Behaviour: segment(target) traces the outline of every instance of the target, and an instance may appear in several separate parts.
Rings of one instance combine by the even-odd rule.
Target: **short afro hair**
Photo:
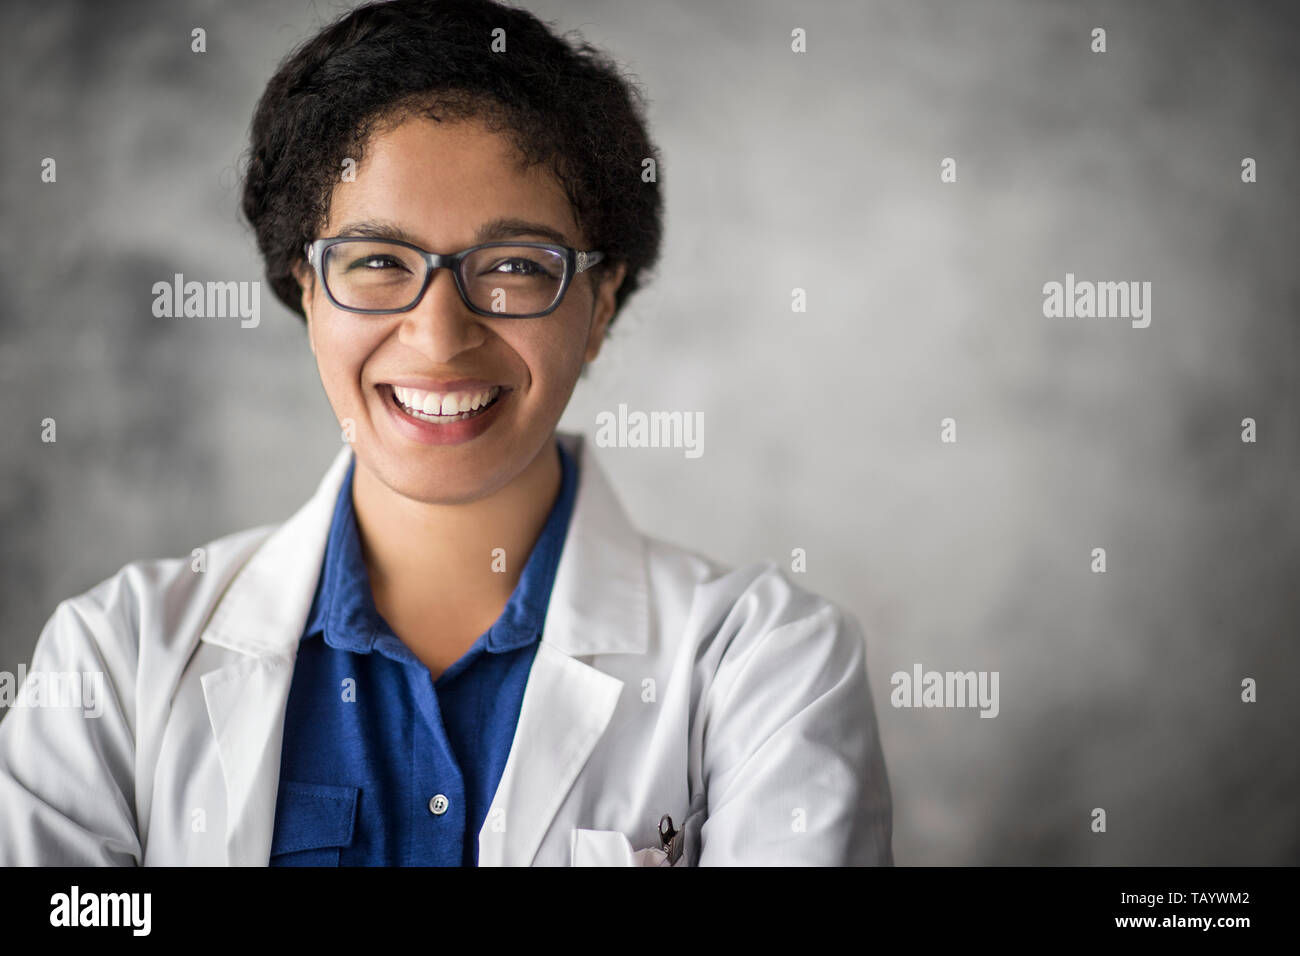
[[[628,270],[616,295],[615,318],[658,259],[663,227],[660,154],[648,136],[640,90],[609,57],[581,39],[558,35],[529,12],[487,0],[390,0],[360,6],[323,29],[283,59],[256,106],[243,166],[241,209],[254,230],[272,290],[282,303],[302,317],[301,290],[292,270],[304,260],[303,248],[323,226],[344,159],[360,160],[365,142],[380,125],[413,114],[438,119],[477,119],[511,138],[525,166],[545,162],[557,178],[591,247],[607,253],[593,273],[625,262]],[[491,46],[497,29],[505,30],[506,52],[493,52]],[[653,160],[654,176],[642,179],[646,160]]]

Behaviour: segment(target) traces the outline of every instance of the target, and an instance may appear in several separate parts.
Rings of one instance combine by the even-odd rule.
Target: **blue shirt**
[[[318,587],[299,648],[287,705],[270,865],[478,865],[478,836],[493,798],[513,740],[529,671],[538,645],[576,493],[577,469],[570,455],[558,442],[563,485],[501,617],[454,663],[437,678],[394,633],[375,608],[351,498],[355,457],[338,495]]]

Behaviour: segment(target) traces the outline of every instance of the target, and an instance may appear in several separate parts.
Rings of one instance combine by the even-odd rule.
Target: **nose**
[[[402,315],[402,321],[398,331],[399,341],[425,355],[436,366],[449,365],[458,355],[484,344],[488,334],[477,314],[470,310],[459,294],[452,268],[440,268],[435,271],[423,296],[412,309]]]

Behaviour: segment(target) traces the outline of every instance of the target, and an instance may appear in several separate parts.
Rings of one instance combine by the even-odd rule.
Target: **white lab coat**
[[[579,488],[540,643],[528,679],[513,744],[479,838],[479,865],[667,865],[657,828],[664,813],[684,832],[685,851],[677,865],[804,865],[891,864],[891,799],[866,672],[864,637],[853,617],[835,605],[795,586],[771,562],[733,571],[635,530],[582,436],[558,433],[579,464]],[[92,590],[60,603],[39,637],[29,672],[104,672],[105,702],[97,719],[75,708],[13,707],[0,723],[0,865],[267,865],[271,846],[285,712],[297,648],[316,586],[337,493],[352,454],[345,446],[305,505],[285,523],[236,533],[206,545],[206,570],[195,572],[190,558],[132,562]]]

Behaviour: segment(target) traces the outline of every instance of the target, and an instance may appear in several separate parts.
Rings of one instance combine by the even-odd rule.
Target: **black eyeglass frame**
[[[497,318],[534,318],[550,314],[562,303],[572,279],[604,259],[604,253],[599,251],[582,251],[556,243],[513,241],[490,242],[470,247],[457,253],[445,255],[429,252],[411,243],[399,239],[356,236],[337,236],[317,239],[306,244],[304,250],[307,261],[319,277],[328,300],[337,308],[351,313],[382,315],[403,313],[415,308],[423,298],[437,269],[451,268],[459,295],[466,306],[477,314]],[[482,309],[470,301],[460,267],[462,262],[472,253],[488,247],[522,247],[544,249],[563,254],[565,265],[564,275],[555,300],[547,309],[533,313],[517,314]],[[424,280],[414,299],[403,308],[387,309],[362,309],[345,306],[334,297],[321,266],[326,252],[330,247],[351,242],[382,242],[407,248],[419,254],[427,266]]]

